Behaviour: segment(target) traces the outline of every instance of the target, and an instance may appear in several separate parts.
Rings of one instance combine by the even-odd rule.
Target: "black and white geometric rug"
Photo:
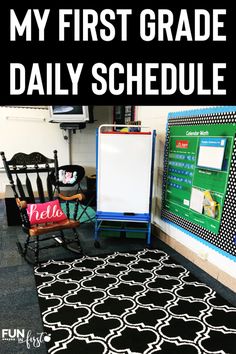
[[[233,307],[206,285],[200,282],[183,267],[173,262],[169,256],[162,251],[146,249],[135,253],[115,253],[107,256],[91,257],[86,256],[82,258],[71,262],[61,261],[50,261],[34,269],[44,328],[51,340],[47,342],[48,353],[89,354],[203,354],[211,353],[224,354],[236,354],[236,308]]]

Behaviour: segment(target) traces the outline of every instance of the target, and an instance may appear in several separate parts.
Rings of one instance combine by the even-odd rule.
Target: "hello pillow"
[[[53,201],[36,204],[28,204],[27,207],[27,212],[29,219],[31,225],[45,223],[49,223],[61,221],[62,221],[68,218],[67,217],[62,210],[60,206],[59,200],[55,200]]]

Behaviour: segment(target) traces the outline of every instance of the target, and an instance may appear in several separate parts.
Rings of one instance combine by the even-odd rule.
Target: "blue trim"
[[[167,143],[168,131],[169,124],[167,119],[166,126],[165,142],[164,151],[163,164],[164,170],[163,168],[162,185],[162,207],[160,208],[163,208],[163,204],[165,199],[164,193],[166,192],[166,188],[164,188],[165,172],[165,167],[168,160],[168,158],[166,158],[166,155],[169,155],[169,147]]]
[[[148,213],[141,214],[127,215],[123,214],[125,213],[121,213],[107,212],[98,211],[97,210],[96,215],[97,220],[102,220],[127,221],[136,222],[134,221],[141,222],[150,222],[150,214]]]
[[[152,209],[151,211],[152,205],[152,200],[153,188],[153,184],[154,166],[155,155],[156,137],[156,130],[153,130],[152,143],[152,149],[151,166],[151,171],[150,188],[149,206],[149,212],[151,215]]]
[[[96,206],[98,201],[97,198],[98,200],[98,141],[99,137],[98,128],[96,128]]]
[[[155,155],[156,139],[156,130],[153,130],[152,143],[152,148],[151,167],[151,174],[150,185],[150,189],[149,208],[149,220],[147,238],[147,246],[150,246],[151,244],[151,224],[152,202],[153,186],[154,168]]]
[[[223,106],[221,107],[213,107],[198,109],[190,110],[175,112],[170,112],[168,115],[168,119],[174,118],[189,117],[201,115],[211,114],[215,114],[227,112],[232,112],[236,111],[236,106]]]
[[[143,233],[147,233],[147,229],[146,228],[140,229],[136,228],[135,230],[135,228],[131,229],[132,228],[118,227],[113,227],[99,226],[99,232],[100,230],[105,231],[114,231],[121,232],[119,231],[132,232]]]
[[[210,248],[222,255],[230,259],[235,262],[236,262],[236,256],[234,256],[221,249],[205,240],[187,230],[176,224],[172,222],[165,218],[162,218],[163,221],[181,231],[184,233],[200,242]]]

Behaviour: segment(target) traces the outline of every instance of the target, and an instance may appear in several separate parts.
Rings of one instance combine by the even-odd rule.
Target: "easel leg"
[[[148,248],[151,247],[151,222],[148,223],[147,239],[147,246]]]
[[[100,248],[100,244],[98,240],[99,228],[100,224],[101,223],[96,220],[95,223],[95,228],[94,241],[95,239],[94,244],[95,248]]]
[[[98,222],[96,219],[95,224],[95,233],[94,238],[96,242],[98,239]]]

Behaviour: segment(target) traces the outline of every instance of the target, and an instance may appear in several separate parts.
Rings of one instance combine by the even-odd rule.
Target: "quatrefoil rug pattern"
[[[116,253],[106,256],[91,257],[85,256],[80,259],[70,262],[62,261],[50,261],[34,269],[44,329],[52,339],[47,343],[48,353],[89,354],[200,354],[204,353],[231,354],[236,354],[236,309],[214,292],[211,288],[200,282],[183,267],[177,264],[163,251],[146,249],[135,253]]]

